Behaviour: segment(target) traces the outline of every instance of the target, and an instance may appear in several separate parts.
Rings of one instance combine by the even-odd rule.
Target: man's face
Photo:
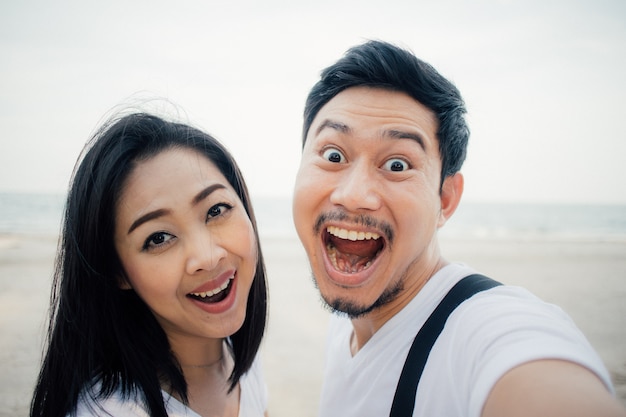
[[[331,307],[356,317],[374,310],[400,308],[407,303],[437,268],[440,260],[435,231],[446,222],[447,213],[442,207],[442,196],[439,191],[441,164],[436,134],[438,122],[433,112],[404,93],[365,87],[353,87],[342,92],[329,101],[317,114],[308,133],[295,186],[293,212],[296,229],[309,258],[314,278],[323,298]]]

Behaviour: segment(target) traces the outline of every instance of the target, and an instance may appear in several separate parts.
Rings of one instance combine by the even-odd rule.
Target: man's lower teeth
[[[331,263],[336,270],[341,271],[347,273],[356,273],[364,270],[370,267],[372,262],[371,260],[361,266],[351,265],[345,262],[340,262],[342,263],[341,267],[338,263],[337,257],[337,253],[336,249],[332,246],[328,244],[327,249],[328,257]]]

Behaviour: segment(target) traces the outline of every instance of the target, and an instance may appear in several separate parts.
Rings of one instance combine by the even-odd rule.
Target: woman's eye
[[[169,233],[163,232],[157,232],[149,236],[146,240],[143,247],[145,249],[150,249],[159,247],[165,244],[175,237]]]
[[[229,210],[233,207],[225,203],[220,203],[211,207],[208,211],[207,216],[207,220],[211,218],[214,218],[224,214],[224,213]]]
[[[323,153],[323,158],[333,163],[341,163],[345,161],[345,158],[341,152],[334,148],[328,148],[330,149],[326,149]]]
[[[387,170],[397,172],[404,171],[410,168],[407,162],[403,160],[399,159],[391,159],[386,162],[385,161],[384,168]]]

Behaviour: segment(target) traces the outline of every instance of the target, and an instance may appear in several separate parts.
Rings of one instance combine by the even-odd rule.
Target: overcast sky
[[[149,98],[165,98],[176,106],[182,118],[218,137],[236,155],[253,195],[290,195],[299,161],[302,108],[307,93],[318,77],[320,70],[338,59],[346,49],[367,39],[382,39],[410,49],[454,82],[466,98],[472,135],[465,169],[467,201],[626,203],[626,2],[621,0],[433,1],[405,0],[295,2],[287,0],[242,1],[155,1],[109,0],[105,2],[20,0],[0,3],[0,191],[64,192],[80,149],[98,124],[118,105],[141,102]]]

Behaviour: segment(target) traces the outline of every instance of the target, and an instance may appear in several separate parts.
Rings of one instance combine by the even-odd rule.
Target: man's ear
[[[438,224],[438,228],[441,228],[454,213],[460,202],[463,193],[464,185],[464,180],[463,176],[459,171],[453,175],[446,177],[443,183],[440,194],[441,202],[441,210]]]

